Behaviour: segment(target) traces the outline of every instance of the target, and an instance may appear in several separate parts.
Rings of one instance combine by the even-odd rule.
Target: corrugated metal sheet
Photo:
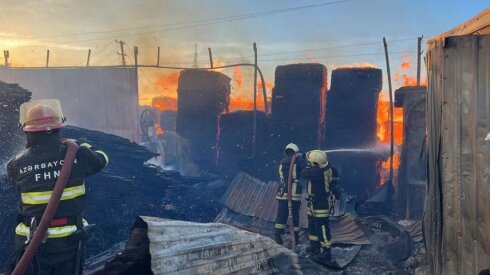
[[[67,118],[67,123],[71,125],[116,135],[136,141],[138,137],[139,122],[137,76],[135,68],[64,68],[8,68],[2,67],[0,71],[0,80],[12,83],[16,83],[32,92],[32,99],[56,98],[61,101],[64,113]]]
[[[148,225],[148,237],[150,241],[151,267],[154,274],[187,274],[191,275],[198,274],[327,274],[328,270],[318,264],[297,255],[284,247],[276,244],[272,239],[253,233],[241,230],[228,225],[213,223],[206,224],[180,221],[167,220],[150,217],[142,217]]]
[[[432,41],[427,54],[429,79],[427,125],[428,139],[428,162],[429,178],[424,223],[424,233],[433,274],[478,274],[481,270],[490,268],[490,142],[485,139],[490,132],[490,36],[468,35],[470,36],[451,37],[441,40]]]
[[[229,224],[240,228],[259,233],[263,235],[271,235],[276,217],[277,207],[276,193],[279,183],[275,182],[265,183],[244,173],[240,173],[234,180],[223,197],[223,201],[226,208],[219,214],[215,221]],[[357,245],[370,244],[370,242],[356,222],[354,217],[350,215],[343,215],[342,217],[330,217],[330,224],[334,243],[353,244]],[[308,225],[306,211],[306,202],[303,197],[300,213],[300,227],[306,229]],[[247,216],[242,218],[240,215]]]

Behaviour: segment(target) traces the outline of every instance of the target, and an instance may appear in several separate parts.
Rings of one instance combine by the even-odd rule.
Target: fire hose
[[[55,186],[44,213],[24,253],[12,273],[12,275],[23,275],[37,252],[38,249],[45,236],[49,226],[56,212],[64,190],[71,173],[73,165],[78,150],[78,146],[74,141],[66,140],[62,142],[67,145],[67,151],[64,160],[64,165],[63,165],[59,176],[56,182]]]
[[[293,251],[297,250],[296,249],[296,240],[294,232],[293,210],[292,193],[293,175],[293,171],[295,168],[295,162],[298,154],[294,154],[292,157],[289,169],[288,178],[288,197],[287,195],[288,201],[288,222],[291,239],[291,242]]]

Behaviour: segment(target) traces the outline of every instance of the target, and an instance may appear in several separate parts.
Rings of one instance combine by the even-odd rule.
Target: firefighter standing
[[[331,261],[331,235],[329,225],[329,216],[334,204],[335,198],[340,198],[340,193],[338,189],[339,178],[338,171],[330,165],[327,159],[327,155],[324,151],[316,150],[306,153],[307,164],[307,168],[302,172],[302,176],[308,181],[307,185],[308,203],[307,211],[308,223],[308,229],[310,245],[307,250],[310,255],[321,261]]]
[[[60,129],[65,126],[65,120],[58,100],[39,100],[25,103],[20,107],[20,122],[27,139],[26,149],[8,163],[8,177],[10,182],[15,184],[21,198],[18,209],[19,214],[18,218],[19,223],[15,230],[16,236],[16,251],[17,256],[13,264],[19,260],[45,210],[64,162],[67,146],[63,144],[59,133]],[[80,247],[80,241],[75,238],[87,223],[81,216],[85,203],[86,198],[85,177],[95,174],[105,168],[109,161],[107,155],[102,151],[96,150],[87,143],[81,143],[79,147],[68,181],[62,195],[59,205],[42,244],[30,266],[38,274],[80,274],[83,263]]]
[[[281,161],[279,167],[280,184],[276,196],[278,204],[275,228],[275,241],[279,244],[283,243],[281,235],[285,233],[288,217],[288,180],[290,167],[293,156],[299,152],[299,148],[296,144],[290,143],[285,147],[285,156]],[[302,189],[298,181],[301,175],[300,173],[304,168],[304,161],[301,157],[297,157],[294,164],[292,183],[292,206],[293,216],[294,234],[297,244],[298,240],[298,233],[300,229],[299,224],[299,212],[301,203]]]

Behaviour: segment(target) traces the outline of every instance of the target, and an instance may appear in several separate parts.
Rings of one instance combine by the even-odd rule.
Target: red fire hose
[[[63,143],[67,145],[67,151],[64,160],[64,164],[61,170],[60,175],[57,180],[53,191],[46,208],[34,234],[23,255],[11,275],[22,275],[30,264],[40,245],[56,212],[64,190],[71,173],[72,167],[78,150],[78,146],[74,141],[66,140]]]
[[[292,247],[293,251],[296,250],[296,241],[294,231],[293,213],[292,196],[293,171],[295,167],[294,167],[297,155],[298,154],[294,154],[292,157],[289,169],[288,178],[288,222],[291,239]]]

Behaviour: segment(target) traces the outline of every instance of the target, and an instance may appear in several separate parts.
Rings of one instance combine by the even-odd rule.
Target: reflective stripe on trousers
[[[58,238],[70,236],[72,234],[77,231],[77,226],[75,225],[65,225],[67,226],[53,227],[48,228],[47,233],[47,238]],[[15,231],[17,235],[26,237],[30,236],[30,228],[23,223],[21,223],[16,227]],[[87,226],[88,222],[84,219],[83,220],[83,226]]]

